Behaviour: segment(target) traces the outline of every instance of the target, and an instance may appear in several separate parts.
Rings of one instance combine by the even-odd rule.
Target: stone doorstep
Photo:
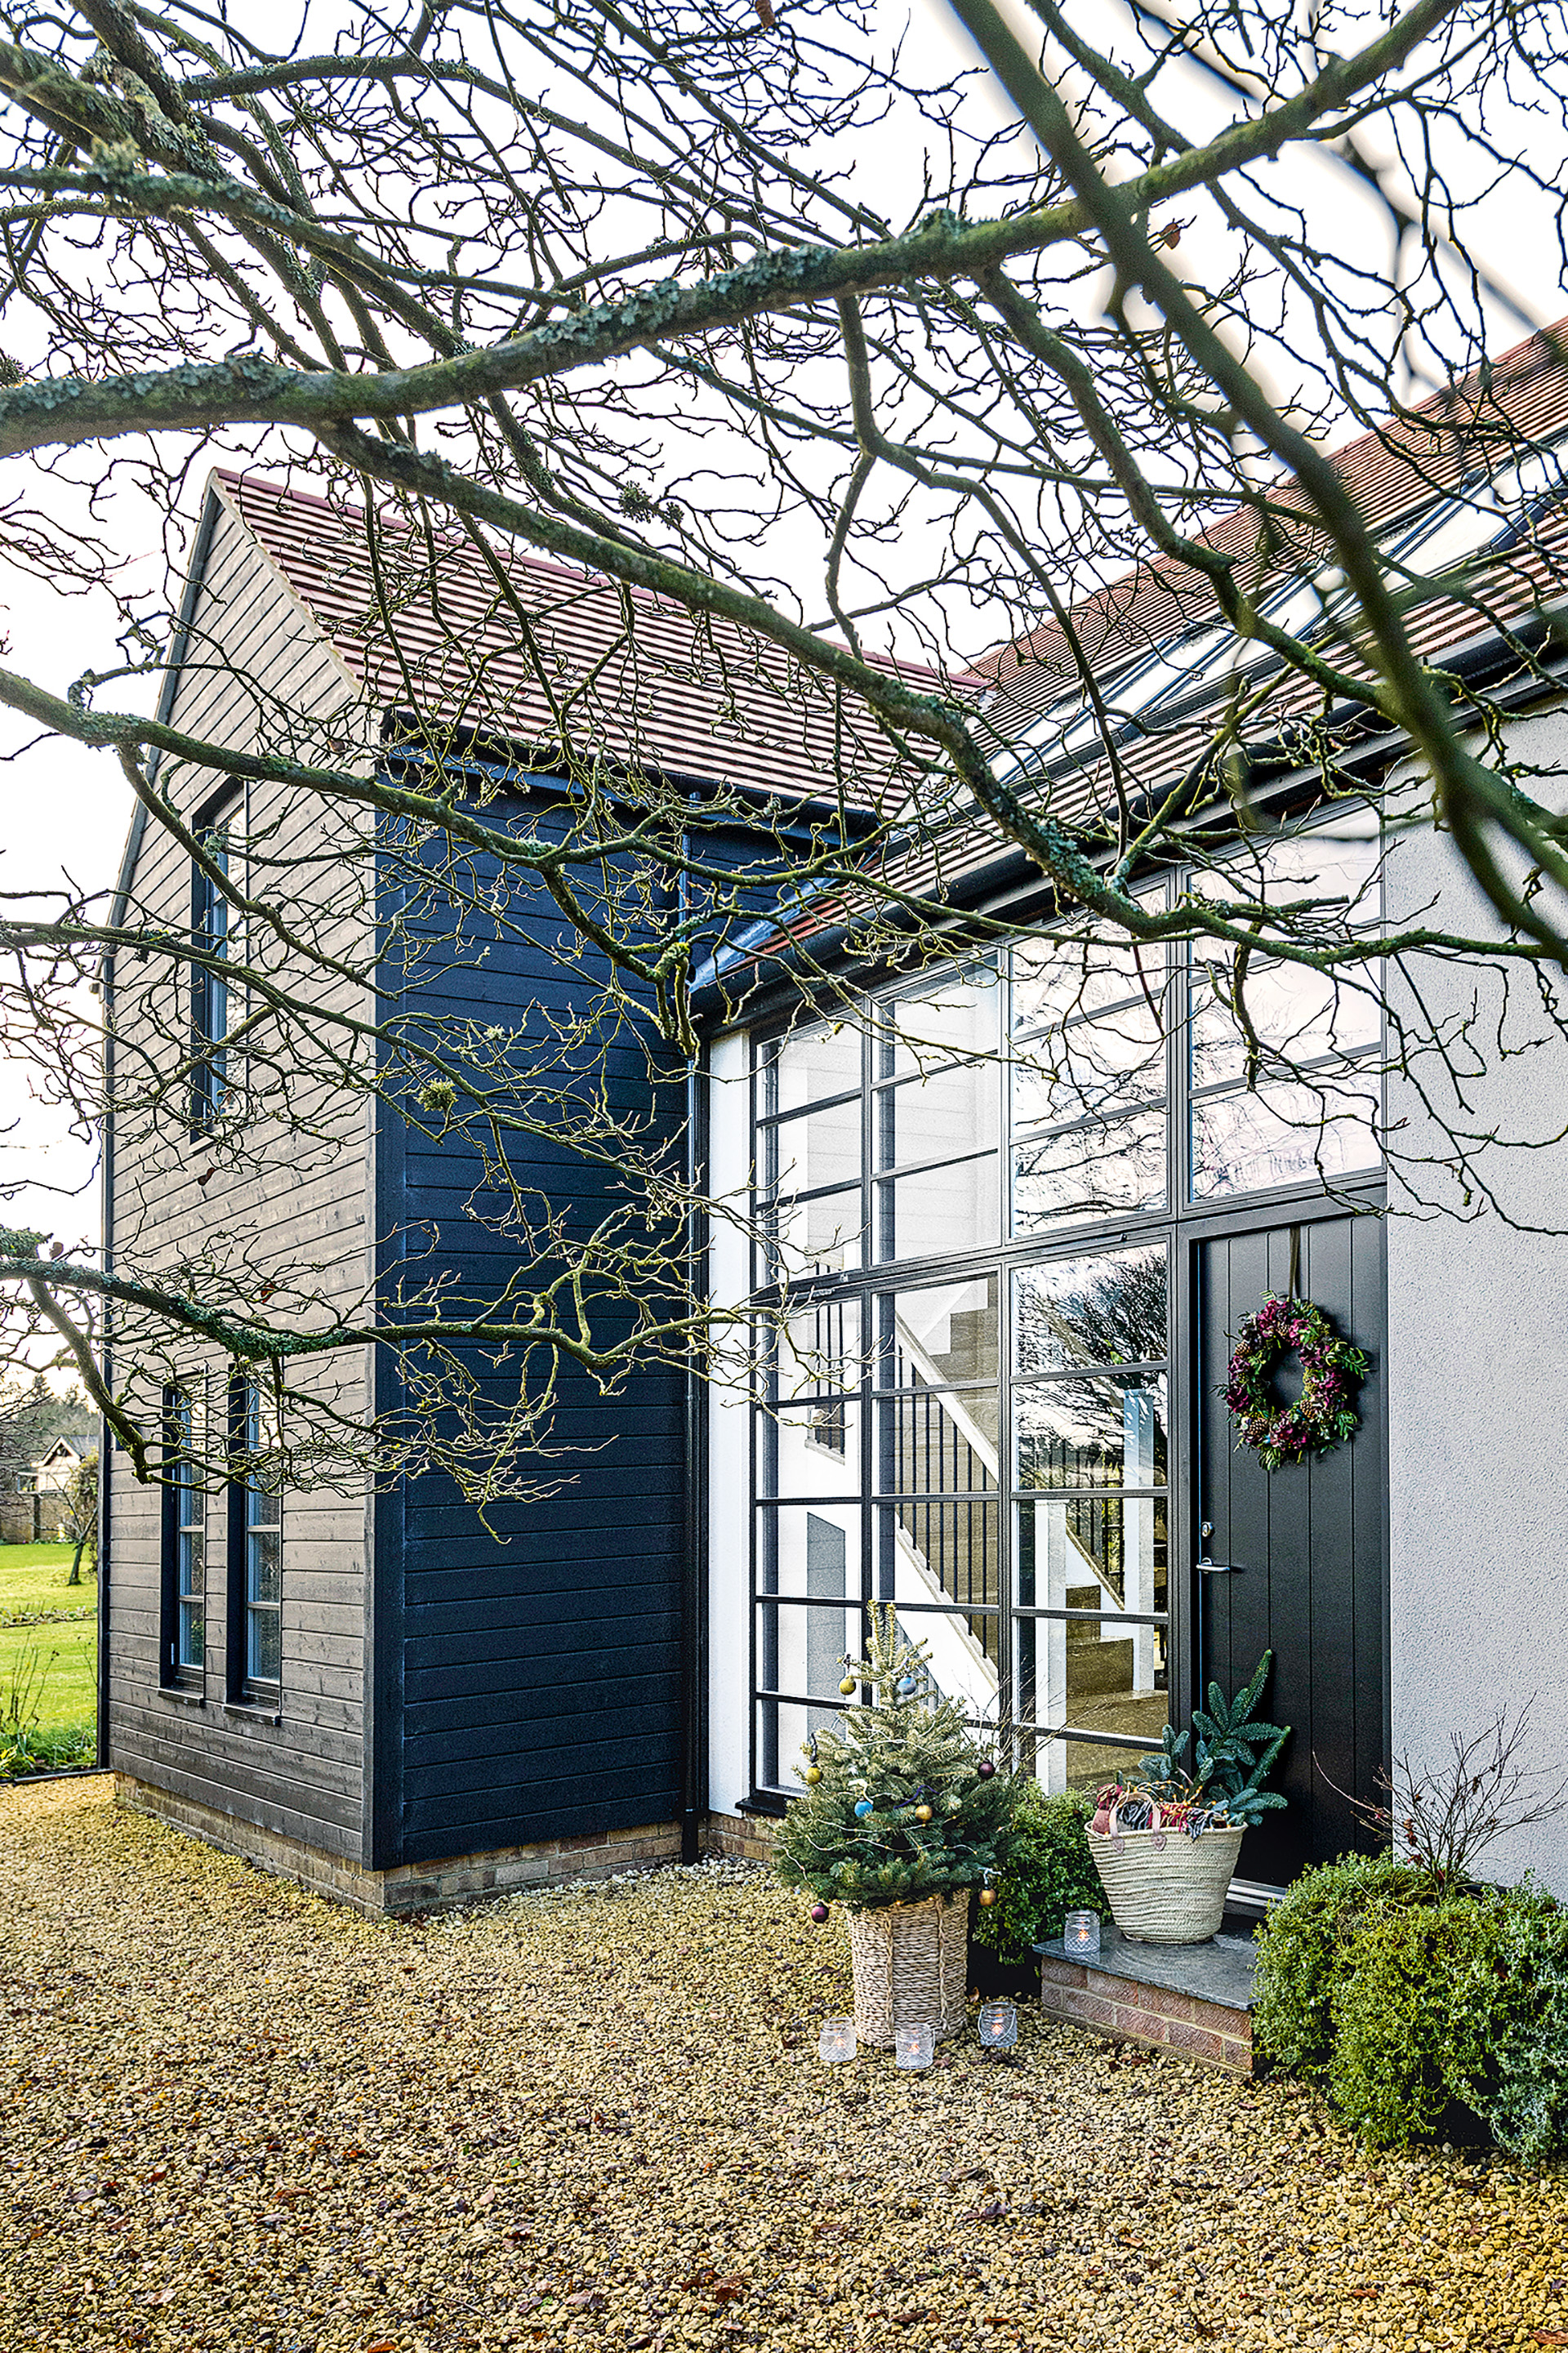
[[[1041,2002],[1047,2014],[1086,2029],[1164,2049],[1249,2074],[1253,2072],[1251,2021],[1254,1955],[1250,1938],[1225,1934],[1196,1946],[1160,1947],[1138,1943],[1109,1926],[1102,1929],[1100,1951],[1091,1959],[1068,1956],[1060,1939],[1036,1947],[1041,1961]]]

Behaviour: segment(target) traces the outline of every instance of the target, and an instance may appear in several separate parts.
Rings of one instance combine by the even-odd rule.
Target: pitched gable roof
[[[867,708],[773,645],[724,618],[694,615],[672,601],[511,549],[499,579],[470,540],[448,531],[431,540],[401,509],[377,513],[369,526],[363,506],[257,476],[219,471],[214,479],[294,593],[315,617],[374,706],[419,712],[424,723],[477,731],[549,752],[566,741],[579,756],[787,799],[846,796],[863,806],[905,791],[910,773]],[[900,674],[935,685],[935,675],[900,665]]]

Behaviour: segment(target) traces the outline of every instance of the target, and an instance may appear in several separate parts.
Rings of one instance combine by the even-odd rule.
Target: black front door
[[[1247,1680],[1265,1649],[1274,1651],[1274,1671],[1262,1707],[1268,1719],[1294,1727],[1273,1784],[1289,1802],[1245,1840],[1237,1876],[1279,1887],[1308,1867],[1363,1843],[1343,1792],[1369,1798],[1385,1753],[1385,1609],[1383,1406],[1384,1236],[1381,1219],[1346,1214],[1226,1235],[1194,1244],[1197,1353],[1194,1519],[1200,1556],[1225,1567],[1194,1574],[1194,1620],[1202,1687],[1215,1679],[1228,1695]],[[1353,1439],[1328,1456],[1268,1472],[1252,1451],[1241,1449],[1220,1392],[1241,1318],[1289,1285],[1294,1235],[1299,1295],[1316,1302],[1367,1356],[1372,1370],[1359,1395],[1360,1427]],[[1300,1391],[1300,1369],[1288,1361],[1279,1377],[1280,1399]]]

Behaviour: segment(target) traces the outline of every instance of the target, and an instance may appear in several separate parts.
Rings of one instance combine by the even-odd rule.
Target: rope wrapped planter
[[[859,2042],[879,2048],[892,2048],[897,2026],[931,2024],[938,2042],[957,2034],[964,2023],[967,1963],[968,1895],[964,1894],[847,1914],[854,1975],[856,2033]]]
[[[1112,1812],[1110,1834],[1087,1831],[1089,1852],[1105,1890],[1117,1927],[1131,1940],[1163,1945],[1183,1945],[1207,1941],[1221,1926],[1227,1891],[1239,1854],[1245,1831],[1209,1829],[1194,1840],[1179,1831],[1119,1831]]]

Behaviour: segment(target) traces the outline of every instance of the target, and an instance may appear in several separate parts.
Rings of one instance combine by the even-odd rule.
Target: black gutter
[[[96,1758],[99,1768],[110,1769],[111,1683],[110,1638],[112,1571],[111,1504],[113,1451],[108,1420],[100,1413],[99,1424],[99,1461],[96,1662],[97,1707]],[[160,724],[169,724],[222,501],[209,482],[193,545],[191,561],[155,713]],[[100,1167],[102,1259],[106,1275],[114,1269],[114,1177],[115,1135],[112,1103],[114,1079],[114,957],[111,950],[104,955],[98,978],[104,1007],[104,1062],[106,1103]],[[136,801],[112,902],[110,929],[121,923],[146,824],[145,804]],[[113,1392],[112,1324],[106,1310],[100,1354],[104,1389]],[[155,749],[149,758],[149,781],[155,776],[161,757]]]

